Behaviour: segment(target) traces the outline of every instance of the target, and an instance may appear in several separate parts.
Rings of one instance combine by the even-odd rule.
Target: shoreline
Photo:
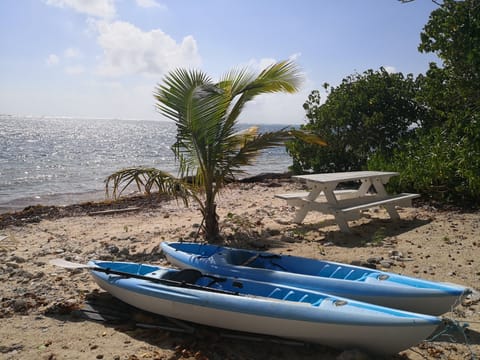
[[[81,263],[97,258],[168,265],[158,246],[163,241],[193,241],[201,221],[201,214],[195,204],[186,209],[181,203],[167,198],[149,202],[142,196],[120,204],[111,202],[76,204],[65,208],[32,206],[17,214],[16,222],[0,224],[0,280],[3,286],[0,301],[0,317],[4,325],[0,329],[0,358],[11,359],[27,358],[126,359],[142,358],[163,359],[204,359],[227,358],[239,360],[291,359],[300,360],[366,358],[317,345],[301,346],[292,344],[264,342],[258,347],[252,346],[252,339],[225,338],[219,330],[195,326],[196,332],[192,334],[136,326],[139,322],[154,325],[152,316],[136,312],[123,322],[97,321],[79,316],[92,301],[101,301],[112,312],[117,302],[98,288],[87,272],[61,269],[49,265],[49,259],[60,258]],[[470,359],[472,354],[480,354],[480,283],[480,212],[467,212],[434,209],[431,205],[399,209],[401,219],[393,222],[382,208],[375,208],[365,212],[361,219],[350,222],[352,234],[341,233],[332,218],[319,213],[309,214],[303,223],[298,225],[291,222],[295,211],[282,200],[274,197],[276,193],[299,191],[302,185],[289,179],[275,179],[262,182],[237,182],[228,185],[218,198],[218,209],[225,245],[350,263],[366,261],[383,270],[438,281],[455,283],[474,289],[476,293],[444,317],[462,324],[469,323],[463,334],[457,329],[448,329],[446,334],[395,355],[393,359],[416,360],[434,357],[453,359]],[[130,212],[91,214],[97,211],[137,206],[139,210]]]
[[[48,194],[37,196],[32,196],[20,197],[4,202],[0,202],[0,215],[5,214],[20,212],[26,208],[35,207],[46,207],[50,206],[57,207],[67,207],[85,203],[97,203],[112,202],[112,198],[106,198],[105,189],[100,190],[91,190],[82,192],[62,193]],[[245,182],[262,182],[281,179],[287,179],[291,177],[291,173],[287,171],[280,172],[244,174],[245,176],[234,180],[234,182],[244,183]],[[135,188],[130,193],[124,196],[127,197],[143,196]]]
[[[20,211],[28,207],[37,206],[57,206],[59,207],[72,205],[91,201],[92,202],[101,202],[103,197],[105,201],[105,191],[93,190],[92,191],[75,193],[64,193],[47,195],[22,197],[0,203],[0,214],[9,213]]]
[[[50,219],[65,216],[77,216],[86,214],[90,212],[112,209],[122,209],[130,206],[154,208],[160,206],[158,202],[159,198],[163,201],[168,200],[168,196],[156,193],[149,195],[140,194],[136,190],[118,199],[107,198],[104,191],[91,191],[84,193],[59,194],[47,196],[38,203],[34,201],[30,201],[31,197],[23,198],[5,203],[0,203],[0,229],[5,226],[14,222],[21,223],[18,219],[24,219],[25,223],[38,221],[40,219]],[[250,175],[233,181],[233,183],[267,183],[271,184],[277,181],[292,181],[290,172],[283,172],[281,173],[262,173],[254,175]],[[59,203],[59,199],[68,199],[72,199],[66,203],[63,201]],[[6,206],[13,203],[13,207]],[[11,218],[11,222],[4,219]]]

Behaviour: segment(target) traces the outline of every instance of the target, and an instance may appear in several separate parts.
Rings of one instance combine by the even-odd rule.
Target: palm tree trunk
[[[204,222],[205,237],[208,243],[216,243],[221,240],[218,220],[218,216],[216,212],[216,203],[213,201],[207,201],[205,205]]]
[[[216,193],[214,180],[206,182],[205,191],[205,202],[203,208],[204,213],[203,214],[204,222],[205,240],[210,243],[215,243],[220,241],[220,228],[218,223],[217,206],[215,202],[215,197]]]

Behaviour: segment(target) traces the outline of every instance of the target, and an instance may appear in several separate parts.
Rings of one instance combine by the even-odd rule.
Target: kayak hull
[[[135,274],[143,273],[137,269],[147,266],[149,271],[154,266],[129,263],[93,261],[88,264],[92,267],[91,273],[98,285],[119,299],[141,309],[162,315],[205,325],[233,330],[267,335],[321,344],[341,349],[359,349],[376,354],[393,354],[410,347],[425,339],[437,328],[441,321],[438,317],[418,314],[391,309],[340,298],[321,293],[301,289],[282,287],[255,282],[242,281],[242,287],[238,288],[239,292],[233,292],[232,286],[238,286],[238,280],[234,279],[223,280],[208,290],[208,278],[199,285],[188,285],[184,282],[162,283],[154,282],[147,279],[130,278],[126,275],[108,274],[94,269],[131,269],[138,266]],[[298,295],[295,300],[284,300],[276,296],[276,291]],[[177,271],[156,267],[156,273]],[[269,297],[263,295],[270,293]]]
[[[374,304],[409,311],[434,315],[439,315],[452,310],[470,290],[466,288],[453,284],[440,283],[352,265],[320,260],[230,248],[206,244],[188,243],[171,243],[163,242],[161,246],[163,251],[170,263],[181,268],[194,268],[204,272],[250,279],[257,281],[282,284],[315,290]],[[250,263],[245,264],[249,259],[253,259]]]

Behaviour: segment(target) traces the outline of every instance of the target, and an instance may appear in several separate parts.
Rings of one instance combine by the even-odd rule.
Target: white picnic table
[[[309,191],[296,193],[276,194],[276,197],[286,200],[288,204],[297,208],[294,220],[295,223],[301,223],[311,210],[333,215],[342,232],[350,232],[348,221],[360,217],[360,211],[377,206],[383,206],[393,220],[400,218],[395,206],[411,206],[411,200],[420,194],[403,193],[394,195],[387,194],[384,186],[391,177],[400,175],[396,172],[364,171],[349,172],[325,173],[294,176],[298,180],[305,181]],[[356,189],[337,189],[340,183],[356,182],[360,184]]]

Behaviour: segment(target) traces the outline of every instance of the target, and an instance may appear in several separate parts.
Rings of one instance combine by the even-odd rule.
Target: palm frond
[[[314,133],[309,131],[284,128],[278,131],[262,133],[263,134],[256,135],[246,132],[247,136],[244,136],[241,141],[238,148],[232,149],[228,156],[225,156],[225,162],[218,164],[218,171],[223,174],[228,175],[242,172],[241,167],[252,164],[253,161],[263,149],[276,147],[284,145],[286,141],[296,138],[309,143],[327,147],[327,143]]]
[[[310,131],[304,130],[298,130],[292,129],[288,131],[288,132],[291,136],[299,139],[307,143],[314,144],[322,146],[328,146],[327,142],[322,139],[316,134]]]
[[[212,83],[207,76],[199,72],[177,70],[166,77],[163,85],[158,87],[155,96],[159,103],[157,108],[166,116],[173,119],[177,125],[177,134],[176,141],[172,148],[179,163],[180,175],[183,177],[206,172],[210,161],[211,150],[214,146],[222,127],[219,123],[224,118],[230,103],[228,94],[221,88]]]
[[[238,144],[239,148],[249,141],[253,140],[257,135],[258,137],[258,130],[259,130],[258,126],[251,126],[251,127],[235,133],[231,137],[240,144]]]
[[[245,88],[255,81],[257,76],[246,68],[240,69],[234,69],[230,71],[224,75],[222,77],[217,85],[218,86],[228,92],[231,98],[232,99],[244,91]]]
[[[272,92],[284,92],[293,93],[298,91],[299,87],[303,80],[303,77],[299,69],[295,63],[289,60],[285,60],[271,65],[262,71],[260,75],[258,76],[257,81],[252,84],[252,89],[258,89],[259,85],[262,85],[262,89],[261,93]]]
[[[147,168],[141,167],[139,168],[130,168],[122,169],[108,176],[105,182],[106,195],[110,197],[110,190],[109,185],[112,184],[112,198],[119,198],[125,190],[126,190],[133,184],[139,192],[143,192],[146,194],[150,194],[156,189],[161,193],[180,198],[188,205],[188,197],[191,196],[192,190],[189,184],[182,180],[174,177],[169,173],[153,168]]]
[[[164,79],[162,85],[158,85],[154,94],[154,96],[157,100],[157,107],[163,115],[177,123],[182,123],[183,117],[188,111],[188,106],[190,102],[185,100],[187,100],[192,97],[195,90],[198,86],[213,84],[209,77],[201,71],[181,69],[176,69],[168,74]]]
[[[231,167],[237,169],[241,167],[246,165],[250,165],[254,159],[258,156],[259,152],[265,149],[281,146],[290,136],[286,131],[282,130],[280,131],[270,132],[266,132],[258,135],[245,141],[235,155],[230,160],[230,164],[226,167]]]
[[[281,61],[270,66],[263,70],[254,80],[240,88],[238,88],[237,99],[235,103],[232,107],[229,116],[229,121],[235,121],[243,109],[247,102],[251,101],[255,97],[261,94],[266,93],[285,92],[292,93],[298,91],[298,90],[303,78],[300,71],[293,61]]]

